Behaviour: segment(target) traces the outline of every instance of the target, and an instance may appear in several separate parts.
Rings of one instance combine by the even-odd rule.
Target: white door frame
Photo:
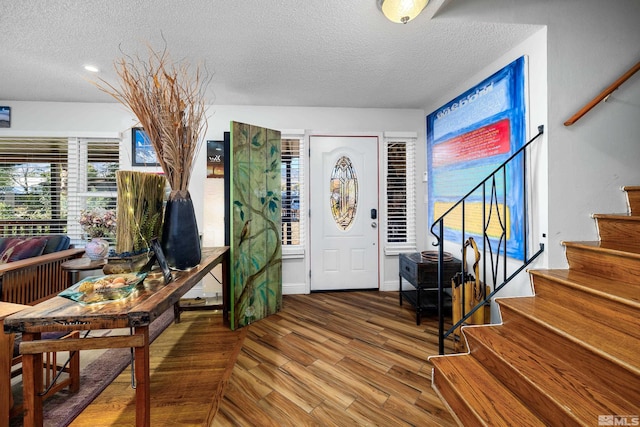
[[[337,137],[375,137],[378,141],[378,187],[381,192],[384,187],[384,182],[385,177],[384,168],[384,134],[381,132],[356,132],[314,131],[305,131],[305,147],[310,148],[310,138],[314,136]],[[386,210],[386,197],[380,193],[379,201],[377,234],[378,233],[378,279],[379,290],[383,290],[384,286],[384,246],[386,241],[381,231],[386,230],[387,211]],[[305,242],[305,294],[311,294],[310,270],[311,266],[310,257],[310,238],[307,238]],[[310,177],[310,168],[309,155],[308,151],[304,158],[305,165],[304,169],[305,173],[306,193],[307,200],[305,205],[308,211],[311,196],[309,187]],[[310,221],[306,220],[306,236],[310,236]],[[310,215],[307,210],[306,215]]]

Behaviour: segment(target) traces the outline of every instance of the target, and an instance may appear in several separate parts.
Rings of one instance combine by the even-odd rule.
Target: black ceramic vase
[[[192,200],[188,191],[172,191],[169,196],[166,204],[162,232],[161,246],[170,268],[178,270],[186,270],[196,266],[201,262],[201,250],[199,234]]]

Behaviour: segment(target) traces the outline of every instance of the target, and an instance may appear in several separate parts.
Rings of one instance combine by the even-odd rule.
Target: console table
[[[201,264],[188,271],[173,272],[173,281],[165,285],[161,279],[146,279],[141,287],[125,300],[95,305],[82,305],[64,297],[55,297],[5,318],[4,327],[6,333],[19,332],[23,334],[20,349],[23,359],[24,426],[42,426],[43,421],[42,410],[42,354],[51,351],[75,351],[91,349],[120,348],[134,347],[134,364],[136,387],[136,426],[150,426],[149,325],[165,311],[178,303],[183,295],[196,284],[217,264],[223,263],[223,298],[227,286],[226,275],[229,264],[229,247],[212,248],[203,248]],[[121,336],[58,340],[41,340],[41,332],[104,329],[133,328],[133,333],[128,336]],[[229,307],[223,307],[223,314],[226,318]]]
[[[401,306],[404,298],[415,308],[416,316],[416,324],[420,325],[422,312],[437,310],[438,270],[438,264],[437,260],[423,258],[422,253],[405,253],[399,255],[399,302]],[[461,270],[461,261],[452,257],[451,260],[444,263],[443,270],[444,277],[443,290],[445,303],[444,308],[451,308],[451,279],[455,274]],[[413,286],[408,290],[403,290],[403,278]]]

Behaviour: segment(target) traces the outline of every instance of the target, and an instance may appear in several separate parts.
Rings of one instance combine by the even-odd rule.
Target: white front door
[[[378,137],[330,136],[310,136],[310,241],[311,291],[330,290],[379,289],[378,276],[379,243],[378,222]]]

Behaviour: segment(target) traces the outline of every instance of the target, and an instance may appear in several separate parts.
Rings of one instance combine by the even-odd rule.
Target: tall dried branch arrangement
[[[197,66],[194,71],[186,64],[172,61],[166,49],[159,53],[148,46],[149,56],[146,61],[138,56],[125,56],[115,61],[115,69],[120,81],[119,88],[102,79],[96,84],[99,89],[109,94],[126,106],[135,114],[148,136],[156,152],[160,164],[173,191],[187,191],[195,160],[202,144],[202,138],[207,129],[205,93],[209,80],[208,76]]]

